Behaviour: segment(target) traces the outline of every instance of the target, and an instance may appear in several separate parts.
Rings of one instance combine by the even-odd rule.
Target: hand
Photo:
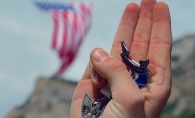
[[[84,95],[87,94],[94,100],[101,98],[100,89],[104,86],[105,82],[104,77],[108,82],[108,83],[111,88],[112,98],[106,106],[102,116],[104,118],[158,118],[170,94],[171,88],[171,63],[170,59],[172,43],[171,25],[170,16],[169,10],[167,5],[162,2],[156,3],[156,0],[142,0],[140,6],[134,3],[128,4],[123,14],[112,46],[111,55],[107,53],[101,49],[95,49],[91,52],[90,61],[85,71],[81,80],[76,87],[72,101],[71,110],[70,114],[71,118],[82,118],[81,113],[81,108]],[[149,84],[145,87],[139,88],[131,77],[124,64],[122,63],[120,55],[121,51],[121,41],[125,41],[126,44],[130,50],[132,58],[138,62],[141,60],[149,59],[150,61],[148,68],[151,72],[149,80]]]

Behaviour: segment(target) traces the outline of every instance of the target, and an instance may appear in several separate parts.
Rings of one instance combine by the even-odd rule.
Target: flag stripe
[[[51,2],[36,2],[35,5],[39,8],[52,16],[54,24],[54,28],[53,33],[51,44],[52,49],[56,51],[61,61],[61,64],[58,70],[57,75],[60,76],[63,74],[74,60],[83,41],[91,26],[92,14],[91,9],[92,11],[92,4],[87,2],[72,2],[68,4],[59,3]]]
[[[57,38],[58,34],[57,36],[59,24],[57,17],[56,19],[57,16],[55,12],[52,17],[53,17],[54,27],[53,33],[52,44],[52,48],[55,49],[56,49]]]

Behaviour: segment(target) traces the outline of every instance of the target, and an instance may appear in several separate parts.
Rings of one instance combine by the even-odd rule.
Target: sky
[[[56,53],[50,49],[50,44],[53,28],[53,22],[50,16],[39,10],[35,7],[32,0],[0,0],[0,70],[0,118],[5,117],[5,114],[13,108],[24,103],[32,92],[37,79],[40,77],[49,77],[53,75],[56,71],[59,65],[60,64]],[[72,65],[64,75],[64,78],[69,78],[75,81],[79,81],[84,71],[89,59],[89,55],[92,49],[99,47],[104,49],[109,52],[111,47],[112,42],[119,22],[124,9],[127,4],[131,2],[135,2],[139,4],[141,0],[84,0],[86,1],[90,1],[94,4],[92,27],[90,31],[82,45],[78,55],[76,59]],[[172,31],[174,40],[178,39],[183,36],[187,34],[191,34],[195,33],[195,1],[193,0],[183,1],[185,0],[161,0],[169,5],[172,21]],[[62,2],[68,2],[72,0],[65,0]]]

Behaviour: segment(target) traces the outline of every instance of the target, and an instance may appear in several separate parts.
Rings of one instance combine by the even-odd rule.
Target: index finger
[[[122,16],[121,20],[116,33],[115,39],[114,39],[111,51],[111,55],[120,60],[121,60],[120,54],[121,52],[121,41],[125,41],[126,44],[129,49],[130,49],[132,43],[134,31],[136,26],[139,14],[139,7],[138,5],[134,3],[131,3],[127,5]]]

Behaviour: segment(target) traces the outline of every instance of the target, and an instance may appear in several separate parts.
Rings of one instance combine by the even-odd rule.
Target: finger
[[[101,95],[99,93],[100,89],[92,84],[92,82],[91,77],[92,77],[91,73],[90,62],[89,62],[83,75],[75,90],[74,95],[75,93],[74,97],[77,98],[79,98],[85,95],[86,94],[88,94],[91,98],[96,99]],[[79,90],[82,89],[82,91]]]
[[[89,61],[86,68],[84,73],[81,79],[82,80],[91,80],[94,86],[94,87],[99,88],[101,88],[101,85],[102,87],[105,83],[106,82],[105,79],[100,76],[99,75],[94,69],[93,66],[92,66],[90,61]]]
[[[130,110],[136,104],[139,108],[145,106],[142,104],[136,102],[140,102],[144,99],[138,87],[134,81],[131,77],[124,64],[119,60],[110,55],[103,50],[101,49],[96,49],[92,51],[90,57],[91,62],[94,68],[102,77],[106,78],[109,84],[111,89],[112,95],[113,100],[120,104],[119,107],[126,108],[123,110],[129,112],[129,108]]]
[[[91,81],[95,88],[101,88],[106,84],[106,80],[98,74],[94,68],[93,67],[91,63],[90,63],[91,77]]]
[[[93,85],[93,87],[97,88],[95,89],[101,88],[105,85],[106,81],[106,80],[99,75],[94,69],[92,66],[90,60],[87,66],[85,71],[81,80],[91,80],[91,81]]]
[[[150,79],[150,84],[142,89],[143,92],[144,90],[144,95],[148,102],[146,102],[146,107],[149,108],[145,110],[146,114],[152,115],[150,111],[155,111],[155,115],[152,116],[154,117],[158,117],[162,110],[170,94],[171,88],[171,65],[170,63],[172,42],[171,27],[171,23],[169,9],[167,5],[165,3],[159,2],[154,6],[153,15],[152,31],[151,36],[148,57],[150,60],[149,68],[151,72]],[[155,106],[159,108],[157,110]]]
[[[145,60],[147,57],[149,45],[150,35],[151,35],[152,23],[152,16],[153,8],[156,3],[156,0],[142,0],[140,7],[140,12],[138,22],[135,31],[133,39],[133,41],[131,49],[131,55],[135,61],[139,62],[139,60]]]
[[[88,63],[84,73],[75,90],[74,93],[73,99],[77,98],[81,98],[86,94],[92,94],[92,91],[89,91],[89,93],[85,93],[89,90],[86,90],[91,87],[92,87],[91,84],[92,86],[91,81],[90,67],[90,63]],[[84,90],[82,91],[78,90],[81,88]]]
[[[72,98],[72,102],[73,101],[71,105],[70,116],[72,118],[80,118],[82,117],[81,114],[77,113],[79,111],[81,111],[82,102],[85,95],[88,94],[89,97],[94,101],[95,101],[100,98],[101,98],[100,89],[96,87],[95,88],[91,81],[90,67],[90,63],[89,62],[83,75],[83,76],[78,84],[75,89],[74,94]],[[76,112],[76,115],[75,113]]]
[[[150,60],[150,66],[151,68],[155,68],[156,74],[156,76],[160,76],[166,78],[171,78],[170,72],[171,66],[171,62],[170,60],[171,56],[172,40],[171,27],[171,23],[169,9],[167,5],[164,3],[160,2],[155,5],[153,13],[153,21],[151,38],[149,50],[148,57]],[[159,82],[164,82],[164,79],[155,79],[154,81]],[[170,83],[170,79],[165,79],[168,83]]]
[[[93,95],[90,97],[97,98],[97,95],[95,94],[96,92],[94,91],[99,91],[99,88],[97,87],[95,87],[99,85],[100,84],[96,82],[95,84],[96,86],[94,86],[93,82],[95,81],[92,81],[92,76],[93,76],[91,72],[92,70],[91,66],[91,62],[89,61],[82,77],[80,81],[77,86],[79,88],[78,91],[79,92],[75,94],[79,96],[77,97],[79,97],[86,94]],[[79,89],[81,88],[82,89],[86,89],[86,91],[83,90],[82,93]],[[78,89],[76,89],[75,92],[77,92],[76,90]],[[88,93],[85,92],[87,91]]]
[[[139,13],[139,7],[138,5],[134,3],[131,3],[127,5],[122,16],[121,20],[116,33],[115,39],[114,39],[111,51],[111,54],[118,59],[121,60],[120,54],[121,52],[121,41],[125,41],[126,45],[130,48],[132,41],[134,30],[137,23],[137,21]]]

